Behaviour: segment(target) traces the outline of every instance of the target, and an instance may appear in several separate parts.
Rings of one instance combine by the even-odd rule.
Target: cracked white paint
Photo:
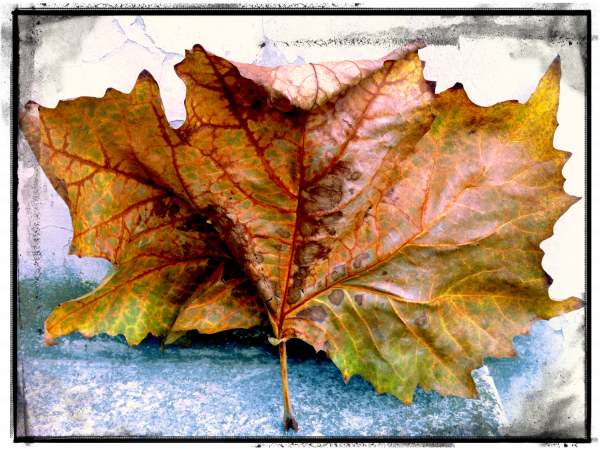
[[[301,42],[353,33],[393,31],[400,26],[408,27],[406,41],[443,23],[434,17],[326,17],[242,16],[238,17],[192,16],[107,16],[95,18],[83,17],[58,24],[44,25],[43,38],[34,59],[37,81],[32,87],[30,99],[48,107],[55,107],[59,100],[84,96],[102,97],[108,87],[129,93],[142,69],[148,70],[158,82],[168,121],[185,120],[185,85],[175,74],[173,66],[182,60],[184,52],[198,42],[211,52],[241,62],[263,64],[377,58],[391,50],[381,45],[309,46]],[[437,81],[437,93],[461,81],[472,101],[485,106],[509,99],[527,100],[547,67],[560,50],[564,62],[574,53],[568,48],[535,44],[532,57],[515,57],[512,52],[529,43],[508,39],[486,39],[472,40],[462,38],[459,47],[429,46],[418,53],[426,61],[425,78]],[[487,366],[475,372],[497,406],[494,410],[496,422],[504,425],[518,418],[524,398],[538,391],[541,385],[554,385],[549,377],[566,372],[578,375],[560,394],[582,393],[581,362],[583,355],[579,332],[584,314],[579,310],[543,324],[547,329],[563,332],[562,345],[542,349],[550,354],[546,368],[516,373],[503,405]],[[68,210],[37,167],[18,168],[22,187],[40,173],[42,257],[41,271],[69,264],[84,279],[100,281],[110,265],[97,259],[80,259],[65,255],[72,232]],[[570,209],[556,224],[554,236],[541,244],[545,252],[543,266],[555,280],[550,290],[551,297],[558,299],[581,295],[583,288],[583,201]],[[582,94],[562,82],[555,148],[574,153],[564,170],[567,193],[583,196],[584,112]],[[75,385],[63,394],[91,392],[100,396],[93,401],[114,400],[114,409],[106,415],[115,420],[112,424],[96,423],[96,429],[119,431],[118,418],[129,411],[150,410],[169,393],[149,388],[143,381],[120,383],[113,380],[110,388]],[[195,414],[194,425],[215,436],[234,426],[230,420],[200,415],[209,398],[222,397],[225,402],[234,398],[226,384],[210,381],[197,384],[200,391],[170,402],[176,409]],[[91,434],[90,408],[81,407],[69,412],[70,402],[66,400],[51,407],[61,418],[53,423],[48,416],[32,413],[30,419],[37,417],[39,435],[60,430],[74,422],[80,434]],[[32,258],[29,214],[23,206],[19,212],[19,276],[23,278],[36,273]],[[258,425],[268,434],[278,435],[278,424],[259,416],[240,414],[238,424],[251,431]],[[35,374],[29,381],[42,390],[31,393],[43,396],[50,388],[64,388],[56,378]],[[302,424],[314,435],[329,434],[323,423],[331,408],[324,407],[319,421]],[[123,350],[116,342],[93,342],[96,351]],[[83,341],[63,341],[64,348],[80,353],[87,343]],[[349,421],[346,425],[367,428],[373,425],[367,410],[362,420]],[[217,357],[223,352],[215,348],[204,348],[204,357]],[[260,351],[250,348],[239,354],[245,357],[261,357]],[[237,372],[233,382],[247,382],[253,375]],[[29,199],[26,191],[19,189],[18,202],[25,206]],[[304,395],[319,394],[311,384],[310,389],[295,396],[298,403]],[[139,361],[139,369],[145,366],[143,357],[132,352],[131,357]],[[138,432],[149,431],[142,423],[131,423]],[[396,429],[378,429],[380,435],[388,435]],[[188,423],[176,432],[190,432]],[[129,364],[128,372],[136,372],[136,364]],[[459,413],[447,406],[444,413]],[[405,426],[418,425],[409,418]],[[259,44],[265,40],[268,44],[260,51]],[[104,382],[112,382],[107,371]],[[434,426],[436,417],[427,417]],[[79,382],[89,382],[80,375]],[[456,18],[456,25],[464,19]]]

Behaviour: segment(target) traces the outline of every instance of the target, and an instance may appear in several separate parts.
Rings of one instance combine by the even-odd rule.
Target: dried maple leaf
[[[516,356],[511,338],[527,334],[530,324],[582,307],[582,300],[551,301],[548,296],[548,279],[542,268],[540,242],[551,235],[554,221],[577,199],[564,193],[561,171],[568,154],[553,149],[560,71],[559,61],[555,61],[528,103],[505,102],[485,109],[471,103],[460,85],[434,98],[434,86],[423,78],[423,64],[415,52],[425,44],[420,39],[377,61],[329,63],[271,69],[230,62],[196,46],[175,69],[187,86],[187,121],[175,131],[166,122],[155,80],[143,72],[130,95],[110,92],[101,100],[82,99],[62,103],[54,110],[40,109],[41,137],[27,130],[27,120],[20,121],[40,160],[54,185],[70,202],[72,213],[82,215],[83,229],[74,228],[84,233],[95,227],[94,214],[111,220],[112,210],[104,212],[101,197],[69,187],[80,179],[108,169],[140,183],[207,216],[250,281],[245,295],[235,302],[233,291],[218,279],[224,272],[226,252],[203,254],[217,266],[179,312],[169,341],[186,329],[222,320],[231,327],[222,304],[232,302],[243,310],[246,324],[261,313],[260,305],[250,300],[253,286],[264,303],[280,349],[284,395],[284,427],[297,429],[288,394],[285,340],[298,337],[327,352],[347,380],[356,372],[372,382],[378,392],[389,392],[410,405],[416,386],[473,398],[477,394],[470,372],[483,364],[483,356]],[[131,240],[110,240],[116,233],[94,233],[87,244],[92,255],[116,253]],[[121,188],[121,201],[135,209],[139,201],[130,188]],[[112,187],[108,178],[97,186],[99,192]],[[163,239],[165,248],[173,248],[175,237]],[[77,174],[62,182],[63,172]],[[163,322],[159,335],[169,330]]]
[[[135,130],[130,124],[145,107],[151,103],[144,99],[148,93],[135,88],[133,94],[127,95],[111,90],[103,99],[83,98],[62,103],[55,109],[38,108],[35,103],[29,103],[20,111],[20,125],[43,169],[57,191],[69,207],[72,217],[74,233],[69,253],[84,256],[104,257],[115,265],[96,289],[83,297],[59,305],[45,323],[45,345],[53,345],[55,338],[77,330],[87,338],[100,333],[124,334],[129,344],[135,346],[150,333],[157,336],[167,337],[166,343],[171,343],[187,329],[196,329],[206,334],[236,328],[248,328],[262,323],[266,318],[266,313],[254,287],[234,262],[212,226],[191,206],[166,190],[153,184],[149,174],[137,161],[131,147]],[[113,126],[116,120],[121,126]]]
[[[560,302],[548,299],[549,279],[542,268],[540,242],[551,236],[553,223],[578,199],[564,192],[561,171],[570,154],[552,148],[558,103],[560,66],[555,60],[528,103],[506,102],[487,108],[473,105],[460,84],[436,97],[432,109],[436,117],[430,130],[409,155],[394,166],[395,177],[388,176],[389,183],[370,205],[375,209],[367,225],[377,236],[377,244],[367,248],[375,254],[352,260],[354,274],[310,292],[307,298],[287,310],[280,335],[305,339],[317,349],[325,349],[347,379],[356,372],[372,382],[378,392],[390,392],[409,405],[418,383],[426,390],[472,398],[478,396],[470,371],[483,366],[483,357],[517,357],[512,341],[515,335],[528,335],[530,324],[580,308],[583,302],[576,297]],[[330,238],[322,231],[311,233],[313,241]],[[333,228],[338,236],[344,231],[336,222]]]

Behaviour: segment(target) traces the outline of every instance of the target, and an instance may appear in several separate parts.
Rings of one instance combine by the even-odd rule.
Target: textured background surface
[[[512,98],[524,103],[557,53],[562,59],[561,103],[554,147],[574,153],[564,170],[567,193],[583,196],[584,126],[583,67],[584,31],[582,24],[569,18],[399,17],[181,17],[119,16],[70,18],[30,17],[21,20],[21,105],[30,99],[50,108],[59,100],[81,96],[102,96],[108,86],[129,93],[140,71],[147,68],[158,81],[168,118],[175,125],[186,118],[183,103],[186,89],[171,69],[195,43],[232,60],[268,65],[347,59],[375,59],[419,35],[430,45],[418,53],[426,61],[425,78],[437,81],[437,93],[462,81],[471,100],[483,107]],[[235,331],[201,338],[189,349],[169,348],[161,355],[157,339],[148,338],[139,347],[129,348],[122,337],[99,336],[85,341],[78,333],[60,339],[60,347],[42,347],[43,322],[57,304],[78,297],[94,288],[111,266],[107,261],[66,256],[72,230],[68,209],[49,184],[20,133],[18,170],[19,182],[18,200],[19,302],[18,313],[19,389],[19,435],[283,435],[281,392],[278,356],[266,339],[270,330]],[[357,375],[345,386],[338,368],[303,344],[290,345],[290,389],[302,435],[502,435],[583,437],[583,310],[532,326],[531,337],[514,339],[520,359],[486,359],[486,366],[474,373],[482,398],[476,402],[418,390],[413,406],[407,408],[391,395],[377,395],[371,385]],[[549,295],[557,300],[582,294],[584,287],[583,200],[571,208],[557,223],[554,237],[544,242],[544,267],[554,279]]]

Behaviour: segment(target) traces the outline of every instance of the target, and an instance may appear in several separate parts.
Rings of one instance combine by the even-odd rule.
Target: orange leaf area
[[[70,208],[75,232],[69,254],[105,257],[115,265],[97,289],[83,297],[59,305],[46,322],[45,344],[52,345],[57,337],[77,330],[87,337],[101,333],[124,334],[130,346],[136,345],[149,334],[166,337],[180,312],[189,315],[187,300],[198,302],[208,299],[212,309],[210,319],[220,324],[210,328],[189,319],[178,326],[180,330],[199,329],[205,332],[251,327],[262,323],[266,318],[265,309],[256,294],[239,294],[240,286],[248,281],[206,218],[186,202],[167,190],[152,184],[149,175],[136,160],[135,148],[146,148],[140,140],[129,141],[126,135],[130,128],[119,129],[108,125],[104,119],[106,110],[114,113],[109,121],[129,113],[153,97],[138,92],[136,99],[112,90],[101,100],[85,98],[61,103],[55,110],[41,108],[29,102],[20,113],[20,123],[46,173]],[[220,299],[203,297],[216,283],[222,284]],[[103,156],[98,159],[90,158],[89,153]],[[147,132],[147,136],[155,143],[154,134]],[[214,273],[221,273],[217,280]]]
[[[171,331],[197,329],[206,334],[228,329],[247,328],[261,324],[266,320],[266,312],[253,287],[231,258],[215,231],[206,224],[206,219],[175,198],[163,199],[158,203],[152,203],[155,214],[140,222],[125,246],[125,250],[118,262],[94,291],[80,298],[59,305],[46,322],[45,345],[52,345],[57,337],[77,330],[87,337],[102,333],[112,335],[123,334],[130,345],[135,346],[150,333],[155,336],[167,337],[165,344],[173,342]],[[198,313],[199,305],[205,309],[204,317]],[[216,289],[220,292],[218,297],[213,294]],[[173,325],[177,319],[177,330]],[[181,210],[174,207],[179,203]]]
[[[122,333],[135,345],[149,332],[174,342],[189,328],[208,333],[260,324],[268,316],[278,342],[299,337],[330,356],[346,379],[359,372],[381,392],[388,392],[410,405],[416,386],[470,398],[477,394],[470,372],[482,365],[484,356],[516,357],[512,337],[527,334],[532,323],[583,307],[581,299],[554,301],[548,297],[549,278],[542,268],[541,241],[550,237],[554,223],[578,199],[564,193],[562,171],[569,154],[553,149],[561,64],[555,60],[528,103],[506,102],[486,108],[473,105],[460,84],[436,96],[434,83],[426,81],[417,51],[425,45],[420,39],[378,60],[268,68],[230,62],[196,46],[175,69],[187,87],[185,124],[175,131],[166,120],[155,80],[143,71],[130,95],[111,90],[101,99],[84,98],[63,102],[53,111],[30,103],[21,111],[20,124],[46,174],[70,208],[74,224],[73,254],[108,258],[117,266],[94,292],[58,307],[46,323],[47,341],[77,329],[86,336],[101,332]]]
[[[553,223],[578,199],[564,193],[561,172],[569,154],[552,149],[552,139],[557,123],[559,63],[555,60],[528,103],[506,102],[487,108],[473,105],[460,85],[448,90],[436,97],[432,107],[436,117],[429,131],[397,167],[400,176],[374,206],[374,228],[378,233],[377,244],[371,248],[377,261],[313,294],[285,317],[282,335],[307,340],[317,349],[324,349],[342,371],[346,380],[357,372],[372,382],[378,392],[390,392],[409,405],[417,385],[446,394],[477,397],[470,371],[482,366],[484,356],[517,357],[511,339],[516,335],[528,335],[529,325],[540,319],[547,319],[582,307],[583,302],[576,297],[559,303],[548,298],[549,279],[541,266],[543,253],[538,244],[551,236]]]

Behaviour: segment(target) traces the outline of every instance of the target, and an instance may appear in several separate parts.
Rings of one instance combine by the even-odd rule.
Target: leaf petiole
[[[286,434],[291,427],[295,433],[298,431],[298,424],[294,416],[290,401],[288,385],[287,366],[286,343],[282,341],[279,345],[280,360],[281,366],[281,375],[283,391],[284,407],[284,414],[283,419]]]

